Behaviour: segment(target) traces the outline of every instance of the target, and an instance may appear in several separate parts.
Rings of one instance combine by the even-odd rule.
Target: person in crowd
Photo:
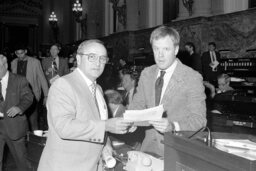
[[[149,121],[149,124],[144,124],[142,125],[147,126],[144,140],[142,141],[141,151],[160,156],[163,156],[164,152],[163,137],[163,133],[174,131],[195,131],[205,126],[206,124],[206,106],[205,101],[206,97],[204,91],[203,80],[201,75],[197,72],[183,64],[176,58],[179,48],[180,37],[178,32],[173,28],[166,26],[160,26],[151,33],[150,42],[153,50],[154,58],[156,64],[146,68],[141,72],[137,90],[131,103],[129,104],[128,109],[133,110],[137,110],[151,108],[159,105],[163,105],[164,111],[162,119],[155,121]]]
[[[127,107],[130,103],[131,102],[136,91],[137,82],[138,78],[138,73],[129,69],[124,69],[123,72],[122,82],[122,86],[125,90],[123,99],[123,104]]]
[[[42,61],[42,67],[46,76],[49,86],[50,85],[58,78],[69,73],[68,59],[61,57],[58,55],[61,49],[60,45],[58,44],[53,44],[50,48],[50,57],[44,58]]]
[[[203,53],[201,58],[202,62],[202,68],[204,80],[209,82],[215,86],[217,85],[217,76],[221,74],[220,65],[220,53],[216,51],[216,44],[213,42],[209,42],[208,45],[208,51]]]
[[[192,68],[200,73],[202,73],[201,58],[199,54],[197,53],[196,52],[195,45],[191,42],[186,42],[185,47],[186,52],[189,54],[185,63],[183,61],[183,63]]]
[[[3,166],[4,150],[5,144],[7,144],[14,160],[19,171],[28,171],[29,167],[27,159],[26,141],[27,127],[27,119],[25,115],[26,111],[33,102],[33,95],[28,82],[25,77],[20,76],[9,72],[8,70],[7,58],[0,53],[0,169],[1,171]]]
[[[15,49],[15,53],[18,58],[14,59],[11,64],[11,71],[19,75],[24,76],[26,77],[29,83],[31,88],[34,95],[34,99],[33,103],[28,110],[29,125],[31,131],[39,129],[38,118],[38,109],[40,104],[39,102],[41,98],[41,91],[43,90],[44,97],[43,102],[45,104],[47,99],[48,93],[48,88],[47,81],[46,79],[39,60],[35,58],[31,57],[27,55],[27,51],[24,45],[20,44],[22,45],[17,45]]]
[[[73,170],[94,171],[102,169],[101,154],[107,154],[112,155],[112,148],[106,132],[120,134],[135,131],[133,123],[122,118],[112,118],[108,119],[107,107],[103,95],[101,87],[96,83],[96,79],[101,75],[108,60],[106,48],[101,41],[95,39],[82,42],[79,46],[76,55],[78,67],[73,72],[58,79],[51,85],[47,103],[48,119],[48,123],[49,127],[47,140],[38,167],[38,171],[68,171]]]
[[[107,104],[109,108],[111,118],[112,117],[123,117],[123,113],[124,113],[126,109],[124,105],[123,104],[123,99],[121,94],[117,91],[112,89],[109,89],[104,92],[104,93]]]
[[[120,58],[119,61],[119,66],[120,64],[119,69],[119,70],[126,69],[130,68],[129,64],[127,62],[124,58]]]
[[[223,73],[221,74],[217,77],[217,79],[218,85],[216,89],[215,86],[209,82],[205,81],[204,80],[204,85],[208,88],[210,89],[211,94],[211,98],[214,98],[216,94],[225,93],[230,92],[234,90],[230,85],[231,78],[230,77],[228,74]]]

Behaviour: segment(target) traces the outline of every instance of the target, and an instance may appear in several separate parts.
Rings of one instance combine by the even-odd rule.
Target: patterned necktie
[[[4,99],[2,93],[2,87],[1,78],[0,81],[0,103],[4,101]]]
[[[162,89],[164,83],[164,79],[163,78],[166,72],[164,71],[160,71],[160,75],[157,79],[155,83],[155,106],[158,106],[160,102],[161,97]]]
[[[99,108],[96,96],[96,88],[97,84],[95,82],[91,84],[91,89],[94,100],[98,110],[99,112]]]
[[[58,69],[56,61],[56,58],[55,58],[52,63],[52,66],[54,70],[55,73],[56,71],[57,73]]]

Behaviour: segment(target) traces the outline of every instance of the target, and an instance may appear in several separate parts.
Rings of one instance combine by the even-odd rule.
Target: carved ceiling
[[[42,14],[42,0],[0,0],[0,15],[3,16],[20,16],[18,17],[25,16],[38,16]]]

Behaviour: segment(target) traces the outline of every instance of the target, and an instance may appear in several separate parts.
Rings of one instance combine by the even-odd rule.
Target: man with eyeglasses
[[[39,163],[38,171],[65,171],[76,170],[91,171],[102,170],[101,156],[112,155],[112,148],[109,140],[107,137],[107,132],[118,134],[124,134],[135,130],[130,121],[126,121],[121,118],[116,118],[108,119],[108,115],[107,106],[103,97],[103,93],[101,87],[97,85],[96,80],[102,73],[107,62],[108,62],[107,51],[101,41],[97,40],[88,40],[81,43],[78,48],[76,57],[78,66],[72,73],[59,78],[52,84],[49,92],[47,104],[48,116],[48,123],[49,127],[47,141]]]
[[[48,92],[48,84],[41,66],[41,64],[39,60],[35,58],[28,56],[26,47],[22,44],[18,44],[15,48],[15,53],[18,58],[14,59],[11,64],[11,71],[16,74],[26,77],[32,89],[35,98],[34,99],[33,103],[30,107],[28,113],[29,122],[30,130],[32,131],[37,130],[39,129],[38,120],[38,108],[40,103],[39,103],[41,96],[41,92],[43,89],[44,99],[44,105],[45,103],[47,98]]]

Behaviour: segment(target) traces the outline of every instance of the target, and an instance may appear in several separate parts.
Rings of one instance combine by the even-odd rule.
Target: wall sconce
[[[195,1],[191,0],[182,0],[184,6],[188,11],[189,12],[189,16],[193,15],[192,14],[192,10],[193,2]]]
[[[58,42],[58,22],[57,24],[58,20],[56,15],[53,11],[50,15],[49,20],[48,18],[49,22],[49,23],[53,31],[53,34],[56,42]]]
[[[82,18],[83,12],[82,4],[78,1],[80,0],[75,0],[77,1],[73,4],[72,11],[75,18],[75,20],[76,22],[81,24],[81,28],[83,33],[87,32],[86,31],[86,26],[87,16],[86,12],[84,18]]]

